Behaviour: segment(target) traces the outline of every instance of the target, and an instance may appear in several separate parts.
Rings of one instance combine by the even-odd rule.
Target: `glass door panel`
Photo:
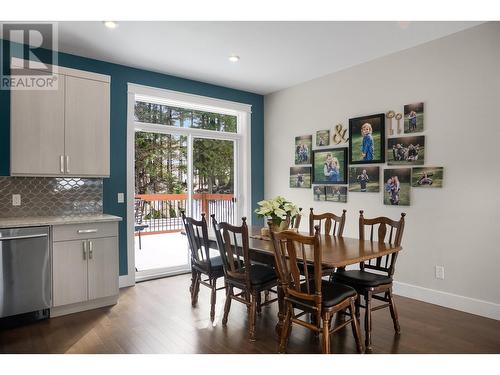
[[[227,222],[233,224],[237,224],[241,221],[237,218],[235,182],[235,140],[230,140],[199,138],[193,138],[193,171],[192,175],[193,201],[193,208],[192,213],[195,218],[200,218],[202,212],[206,214],[207,221],[210,219],[210,215],[215,214],[216,219],[220,222]]]
[[[186,238],[181,233],[183,226],[181,218],[181,211],[189,207],[187,186],[188,160],[188,136],[138,131],[135,134],[135,254],[137,274],[145,277],[153,273],[168,273],[188,269],[189,258]]]

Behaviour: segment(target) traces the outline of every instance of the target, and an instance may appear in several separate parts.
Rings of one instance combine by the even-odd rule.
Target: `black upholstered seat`
[[[252,286],[259,290],[260,286],[270,283],[277,283],[277,276],[275,270],[271,267],[260,264],[250,264],[250,281]],[[245,281],[242,279],[234,279],[233,282],[238,283],[243,285]],[[243,275],[245,274],[245,267],[243,267],[236,273]],[[227,277],[230,279],[232,277]]]
[[[216,277],[220,277],[224,276],[223,263],[222,259],[220,256],[210,257],[211,270],[215,278]],[[193,266],[203,272],[208,272],[208,262],[206,261],[202,261],[200,262],[194,262]]]
[[[264,284],[270,281],[277,281],[277,276],[275,270],[271,267],[259,264],[252,264],[250,271],[250,276],[252,284],[255,285]]]
[[[322,302],[322,306],[327,307],[334,306],[341,302],[350,297],[356,296],[356,292],[355,289],[339,282],[330,282],[326,280],[322,280],[321,286]],[[301,285],[301,289],[306,293],[307,287],[305,283]],[[314,293],[314,284],[310,284],[311,289],[309,293]]]
[[[371,272],[359,270],[349,270],[345,271],[339,271],[333,274],[333,280],[350,285],[354,286],[371,287],[375,287],[381,285],[388,284],[392,283],[392,277],[385,275],[378,274]]]

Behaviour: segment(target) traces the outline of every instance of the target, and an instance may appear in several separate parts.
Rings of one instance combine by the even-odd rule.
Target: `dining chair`
[[[212,215],[212,221],[217,242],[223,264],[226,289],[226,298],[222,322],[223,326],[227,325],[228,317],[230,310],[232,300],[240,302],[244,304],[248,307],[249,335],[249,341],[255,341],[255,331],[257,310],[264,306],[277,301],[277,298],[269,300],[261,303],[261,292],[268,291],[277,286],[277,276],[274,268],[262,264],[252,263],[249,254],[249,240],[248,229],[245,217],[242,217],[242,226],[235,226],[225,222],[218,223],[214,215]],[[236,294],[234,289],[242,291]]]
[[[208,233],[208,228],[204,213],[201,214],[201,220],[196,220],[190,217],[186,217],[185,212],[181,211],[182,219],[188,240],[189,245],[191,252],[191,262],[192,280],[190,288],[192,306],[194,307],[197,304],[200,284],[210,288],[211,290],[211,303],[210,318],[213,322],[215,316],[216,294],[217,290],[225,289],[223,287],[217,288],[217,279],[224,276],[222,260],[220,256],[210,257],[210,251]],[[202,275],[209,277],[203,281]]]
[[[398,253],[395,253],[364,262],[359,263],[360,270],[339,270],[333,274],[334,281],[341,282],[351,286],[356,289],[359,295],[364,297],[365,305],[361,305],[360,298],[356,301],[358,315],[360,307],[365,308],[365,345],[367,353],[372,351],[372,321],[371,312],[377,310],[389,307],[395,331],[398,335],[400,332],[400,328],[396,306],[394,301],[392,287],[396,261]],[[377,241],[392,244],[400,247],[402,239],[405,223],[405,213],[401,213],[401,217],[398,222],[386,217],[379,217],[371,219],[364,218],[364,211],[361,209],[359,221],[359,236],[360,240],[364,241],[367,228],[370,232],[370,241],[374,241],[374,227],[378,225],[376,232]],[[386,303],[376,306],[371,305],[373,299],[379,300]],[[390,228],[389,234],[388,227]]]
[[[319,226],[315,226],[315,235],[309,236],[302,235],[290,230],[279,232],[270,232],[275,253],[275,261],[279,276],[279,280],[284,292],[285,316],[280,338],[279,353],[285,353],[293,322],[309,329],[318,334],[322,334],[322,352],[326,354],[330,353],[330,335],[351,324],[358,352],[363,352],[358,319],[356,312],[355,302],[357,298],[357,294],[354,288],[338,282],[333,283],[322,279],[322,253],[319,234]],[[312,251],[314,276],[309,278],[307,273],[309,269],[306,265],[306,245]],[[334,327],[332,323],[332,315],[339,312],[344,312],[351,318]],[[316,317],[309,322],[300,318],[308,314],[312,314]],[[306,272],[305,278],[301,277],[299,263]]]
[[[333,213],[314,214],[313,209],[314,208],[310,208],[309,223],[309,235],[313,235],[315,226],[318,225],[320,228],[320,232],[326,235],[331,235],[339,237],[342,237],[346,219],[346,211],[344,208],[342,215],[339,216]],[[327,276],[331,276],[336,269],[330,268],[324,268],[323,271],[323,275]],[[323,233],[321,228],[323,224]]]
[[[309,223],[309,235],[313,236],[314,232],[315,225],[320,225],[320,232],[326,235],[332,235],[342,237],[346,219],[346,210],[344,209],[341,216],[337,216],[336,214],[332,213],[314,214],[313,209],[314,208],[310,208]],[[322,221],[324,228],[321,232],[321,227]],[[333,228],[331,227],[333,222]]]

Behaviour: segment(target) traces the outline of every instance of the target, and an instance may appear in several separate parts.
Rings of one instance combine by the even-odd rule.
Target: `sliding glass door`
[[[237,117],[214,113],[210,113],[141,102],[136,102],[135,150],[135,252],[136,280],[142,280],[186,271],[190,269],[189,261],[190,257],[186,238],[182,231],[181,211],[199,220],[204,212],[211,230],[210,215],[214,214],[217,220],[236,224],[236,218],[240,215],[237,203],[239,176],[238,153],[240,138],[237,133]]]

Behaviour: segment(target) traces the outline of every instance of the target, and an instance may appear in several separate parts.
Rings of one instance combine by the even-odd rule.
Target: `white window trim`
[[[240,208],[239,212],[247,218],[247,223],[251,224],[252,213],[251,204],[252,191],[251,186],[251,105],[169,90],[128,83],[127,108],[127,193],[126,197],[127,227],[127,252],[128,274],[120,277],[120,287],[135,286],[135,278],[134,203],[135,188],[134,179],[135,145],[135,130],[166,132],[182,135],[187,134],[187,129],[147,123],[136,122],[134,111],[136,100],[140,100],[177,107],[238,116],[238,133],[224,133],[201,129],[190,129],[189,132],[196,137],[207,137],[215,139],[223,139],[240,140],[238,149],[234,152],[241,160],[237,178],[240,182],[236,197]]]

